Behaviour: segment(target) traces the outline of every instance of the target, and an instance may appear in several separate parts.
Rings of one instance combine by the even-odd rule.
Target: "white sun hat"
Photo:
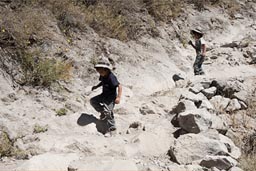
[[[204,34],[201,28],[195,28],[191,30],[191,33],[195,32],[196,33],[201,34],[202,37]]]
[[[98,63],[93,67],[98,68],[106,68],[110,70],[112,70],[112,66],[111,65],[108,61],[109,60],[104,59],[100,59]]]

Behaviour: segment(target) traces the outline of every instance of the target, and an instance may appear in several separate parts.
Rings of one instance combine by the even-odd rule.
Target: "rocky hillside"
[[[252,0],[212,0],[200,1],[186,0],[182,1],[172,0],[61,0],[0,0],[0,109],[0,170],[30,171],[39,170],[66,170],[70,171],[95,170],[146,170],[193,171],[254,171],[256,158],[256,75],[256,2]],[[115,116],[117,124],[117,135],[110,137],[104,137],[105,123],[99,120],[99,114],[90,106],[89,99],[102,91],[91,91],[91,87],[98,83],[98,75],[94,69],[94,65],[101,56],[106,56],[115,68],[114,72],[123,86],[123,95],[120,104],[115,107]],[[194,76],[192,67],[195,57],[195,52],[187,43],[190,39],[190,28],[200,27],[204,30],[207,49],[207,58],[203,65],[206,75]]]

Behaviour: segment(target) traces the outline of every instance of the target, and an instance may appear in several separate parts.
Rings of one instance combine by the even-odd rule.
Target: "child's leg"
[[[196,59],[193,66],[194,70],[194,74],[196,75],[200,74],[201,71],[202,73],[202,64],[204,60],[204,57],[202,55],[198,55],[197,54]]]
[[[97,112],[102,112],[104,110],[102,105],[99,104],[102,103],[103,99],[101,95],[97,95],[99,96],[96,96],[90,99],[90,103],[94,108]]]
[[[195,61],[193,65],[194,73],[196,76],[198,74],[199,70],[198,64],[199,62],[199,58],[197,54]]]
[[[204,61],[204,58],[201,54],[200,56],[200,60],[198,64],[199,70],[199,74],[204,74],[202,67],[202,65]]]
[[[108,127],[109,131],[113,131],[116,130],[114,115],[113,111],[115,103],[113,102],[115,101],[111,101],[111,102],[104,103],[107,105],[108,111],[107,109],[105,116],[106,114],[106,120]]]

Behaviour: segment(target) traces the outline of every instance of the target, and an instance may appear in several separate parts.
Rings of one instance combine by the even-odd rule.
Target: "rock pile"
[[[225,113],[231,113],[237,110],[243,109],[247,107],[246,100],[246,95],[242,85],[236,80],[221,81],[217,80],[209,80],[209,81],[197,83],[190,85],[187,90],[181,94],[178,104],[174,107],[170,113],[175,115],[174,116],[171,121],[178,130],[173,134],[176,138],[175,142],[170,148],[169,153],[171,160],[181,165],[198,165],[204,168],[219,170],[224,170],[228,171],[236,169],[237,161],[241,154],[240,149],[236,147],[232,140],[225,135],[228,129],[228,125],[220,116]]]

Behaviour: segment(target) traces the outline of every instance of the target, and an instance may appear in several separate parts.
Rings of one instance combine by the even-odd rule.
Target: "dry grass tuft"
[[[256,117],[256,89],[254,89],[254,90],[249,97],[247,101],[248,107],[246,111],[247,115],[255,119]]]
[[[243,139],[244,143],[241,147],[243,150],[243,154],[240,159],[240,163],[241,167],[244,171],[254,171],[256,167],[256,132],[253,133],[245,136],[244,137]]]
[[[232,0],[188,0],[188,3],[194,4],[195,8],[200,11],[204,10],[206,7],[207,6],[217,6],[221,7],[226,10],[227,13],[233,18],[236,13],[239,12],[240,8],[241,8],[239,2]]]
[[[47,17],[42,10],[35,9],[26,7],[24,7],[21,11],[17,11],[5,10],[4,12],[6,17],[1,18],[0,20],[1,30],[0,37],[4,37],[8,39],[5,39],[7,44],[11,42],[12,40],[12,45],[14,45],[17,47],[22,48],[26,48],[31,45],[38,42],[39,41],[48,36],[45,29],[45,24],[47,20]],[[2,41],[4,41],[3,38]],[[37,38],[34,37],[36,36]]]
[[[149,12],[156,20],[165,21],[163,22],[169,21],[172,19],[177,17],[182,11],[182,6],[184,2],[182,3],[181,1],[177,0],[144,0],[144,1]]]
[[[0,131],[0,158],[3,157],[15,157],[17,159],[28,159],[28,156],[30,152],[29,151],[25,151],[17,148],[17,147],[14,146],[14,142],[11,140],[6,132]]]
[[[243,170],[244,171],[255,171],[256,165],[256,154],[252,155],[242,155],[241,159],[240,160],[240,166]]]
[[[10,156],[11,154],[12,149],[12,145],[11,141],[8,136],[6,132],[0,132],[0,158],[3,156]]]
[[[84,9],[85,17],[86,15],[85,22],[87,23],[97,32],[101,35],[104,35],[108,37],[120,39],[118,40],[127,40],[128,38],[128,29],[126,26],[126,20],[125,16],[116,14],[114,10],[109,6],[107,6],[103,3],[101,3],[95,6],[89,6],[88,8]]]
[[[61,61],[53,58],[51,59],[46,58],[44,59],[37,56],[37,53],[24,53],[22,57],[21,58],[21,63],[22,69],[24,73],[24,77],[23,84],[27,85],[25,84],[36,86],[45,86],[45,87],[49,86],[54,82],[58,80],[67,80],[71,77],[71,73],[72,65],[70,62]]]

